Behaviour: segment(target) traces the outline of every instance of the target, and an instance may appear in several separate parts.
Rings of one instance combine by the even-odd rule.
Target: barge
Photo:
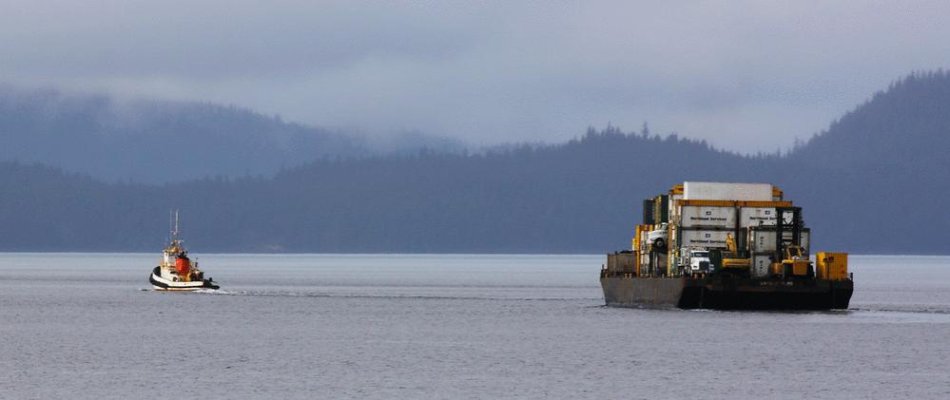
[[[816,310],[847,309],[853,290],[853,275],[847,270],[847,254],[839,252],[816,252],[813,261],[810,249],[810,229],[805,225],[800,208],[785,200],[782,190],[769,184],[745,183],[686,182],[674,186],[668,193],[644,201],[643,223],[636,226],[631,249],[607,254],[607,261],[601,268],[600,278],[606,305],[617,307],[676,307],[686,309],[753,310]]]

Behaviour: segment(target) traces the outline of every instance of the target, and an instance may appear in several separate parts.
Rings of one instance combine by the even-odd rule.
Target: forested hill
[[[105,95],[68,94],[52,90],[27,90],[0,85],[0,161],[40,162],[109,181],[126,180],[158,183],[202,178],[208,176],[236,176],[248,174],[270,174],[285,166],[298,165],[320,157],[365,154],[368,150],[361,140],[341,133],[284,122],[277,117],[265,116],[248,110],[205,103],[140,100],[121,100]]]
[[[915,74],[900,80],[841,118],[785,160],[783,169],[792,173],[785,180],[789,195],[808,201],[806,212],[819,237],[841,242],[865,252],[886,253],[933,253],[950,254],[944,235],[950,230],[950,218],[944,210],[950,196],[950,74],[941,72]]]
[[[862,253],[950,253],[941,239],[950,226],[939,205],[950,195],[947,162],[950,109],[950,78],[944,72],[906,77],[831,125],[828,130],[787,156],[745,157],[712,149],[703,143],[671,137],[626,133],[612,127],[560,145],[518,147],[501,151],[471,154],[422,153],[407,155],[319,161],[283,171],[272,178],[207,179],[160,186],[107,184],[45,167],[15,163],[0,163],[0,246],[4,250],[157,250],[166,236],[168,209],[181,208],[188,243],[197,251],[382,252],[442,252],[597,253],[628,247],[632,228],[639,218],[641,200],[685,180],[772,182],[783,188],[788,198],[805,208],[805,220],[813,229],[814,247]]]
[[[102,183],[88,178],[67,175],[49,167],[10,163],[0,164],[0,184],[11,189],[1,195],[0,226],[30,226],[30,230],[3,230],[0,248],[46,250],[148,250],[161,243],[166,234],[168,209],[181,208],[190,242],[210,250],[230,251],[413,252],[578,252],[625,246],[642,197],[670,186],[670,175],[691,175],[699,179],[712,179],[733,170],[750,171],[755,161],[712,150],[705,144],[672,138],[623,134],[612,128],[566,144],[542,147],[525,146],[508,150],[471,155],[424,152],[418,154],[352,160],[320,161],[285,171],[272,178],[210,179],[158,186]],[[693,173],[679,166],[703,160],[709,166]]]

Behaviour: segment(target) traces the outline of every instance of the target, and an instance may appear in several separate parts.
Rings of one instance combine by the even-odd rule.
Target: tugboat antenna
[[[174,231],[173,229],[174,240],[177,241],[179,237],[179,210],[176,209],[174,212]]]
[[[173,245],[178,242],[179,238],[179,217],[178,212],[180,211],[176,209],[174,210],[170,210],[169,221],[169,230],[171,234],[171,239],[170,237],[169,242]]]

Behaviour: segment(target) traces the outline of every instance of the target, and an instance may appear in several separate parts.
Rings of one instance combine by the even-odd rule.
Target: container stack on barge
[[[636,226],[631,250],[609,254],[600,274],[606,305],[622,307],[677,307],[687,309],[701,308],[731,310],[814,310],[847,309],[853,290],[853,280],[847,269],[847,253],[817,252],[814,263],[810,257],[810,229],[805,226],[801,209],[783,198],[783,191],[769,184],[741,183],[686,182],[674,186],[668,193],[644,201],[643,223]]]

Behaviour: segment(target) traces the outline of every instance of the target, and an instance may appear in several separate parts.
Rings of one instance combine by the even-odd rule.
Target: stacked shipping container
[[[791,207],[793,203],[783,201],[781,190],[769,184],[746,184],[695,182],[686,182],[682,185],[675,185],[668,196],[664,195],[644,201],[644,223],[649,224],[669,223],[669,258],[664,264],[650,270],[665,270],[670,274],[679,263],[683,250],[694,249],[727,249],[727,237],[731,234],[739,250],[748,252],[751,259],[753,276],[768,276],[769,267],[775,257],[777,216],[775,207]],[[642,236],[636,249],[642,254],[638,262],[642,265],[655,265],[656,259],[650,260],[650,244],[645,241],[647,231],[637,231]],[[809,253],[809,232],[806,227],[801,233],[800,243],[806,255]],[[785,233],[784,240],[791,241],[791,233]]]

